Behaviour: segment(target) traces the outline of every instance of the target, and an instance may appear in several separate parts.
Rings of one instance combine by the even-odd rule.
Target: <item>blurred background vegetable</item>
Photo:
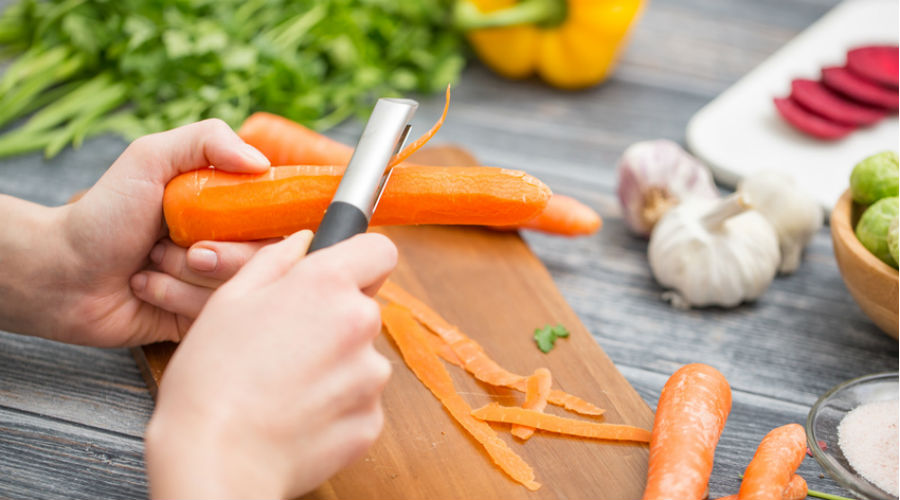
[[[443,90],[449,82],[455,81],[465,63],[464,42],[450,23],[451,0],[422,0],[398,2],[391,0],[16,0],[0,15],[0,59],[10,63],[0,77],[0,127],[7,127],[0,139],[0,157],[42,149],[50,157],[70,143],[79,144],[87,137],[112,130],[128,139],[210,117],[220,117],[235,128],[254,110],[270,110],[316,129],[326,129],[355,114],[366,115],[376,97]],[[25,122],[16,121],[34,112]]]
[[[576,89],[591,86],[603,81],[610,73],[628,34],[640,14],[644,0],[458,0],[455,5],[454,18],[457,26],[468,31],[467,37],[481,60],[499,74],[509,78],[523,78],[536,74],[553,86],[565,89]]]

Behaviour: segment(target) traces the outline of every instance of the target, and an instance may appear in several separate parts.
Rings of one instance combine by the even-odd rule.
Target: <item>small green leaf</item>
[[[565,338],[569,336],[569,331],[561,324],[559,324],[551,328],[556,337],[563,338]]]
[[[553,349],[557,338],[564,338],[569,336],[568,330],[561,324],[554,326],[548,324],[542,328],[536,328],[534,331],[534,339],[538,347],[542,352],[547,353]]]

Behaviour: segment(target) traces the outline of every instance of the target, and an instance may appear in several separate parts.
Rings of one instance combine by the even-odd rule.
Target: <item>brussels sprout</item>
[[[893,267],[898,267],[891,255],[888,240],[889,229],[900,211],[900,198],[895,197],[884,198],[876,202],[865,210],[856,227],[856,234],[861,243],[878,258]]]
[[[850,186],[853,199],[858,203],[865,205],[871,204],[885,197],[898,197],[898,175],[900,175],[900,167],[898,167],[898,154],[893,151],[886,151],[871,156],[859,162],[852,171],[850,179]]]

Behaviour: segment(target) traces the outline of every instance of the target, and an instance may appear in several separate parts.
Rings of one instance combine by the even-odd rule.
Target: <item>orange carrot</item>
[[[700,500],[705,498],[709,478],[713,465],[714,452],[731,407],[731,391],[727,380],[715,368],[702,364],[689,364],[676,371],[668,380],[663,388],[658,402],[651,439],[647,483],[642,500]]]
[[[525,400],[522,407],[526,409],[542,412],[546,406],[549,395],[551,390],[552,378],[551,372],[545,368],[537,368],[534,373],[526,379],[526,385]],[[529,439],[536,430],[532,427],[514,424],[511,429],[511,434],[523,440]]]
[[[246,119],[238,131],[238,135],[247,143],[253,146],[269,159],[272,165],[295,165],[302,164],[347,166],[353,153],[352,148],[291,120],[271,113],[257,112]]]
[[[784,491],[782,496],[782,500],[804,500],[808,495],[808,486],[804,478],[796,474],[794,474]]]
[[[650,442],[651,431],[628,425],[610,424],[571,419],[522,408],[501,406],[496,403],[491,403],[473,411],[472,415],[479,419],[492,422],[519,424],[557,433],[594,439],[643,442]]]
[[[535,481],[533,469],[518,455],[509,448],[506,444],[488,424],[473,417],[471,408],[457,392],[449,374],[425,338],[427,334],[408,310],[399,305],[390,304],[382,307],[382,320],[389,335],[394,339],[407,365],[419,379],[441,402],[454,419],[461,425],[481,444],[497,466],[515,480],[530,490],[537,490],[541,485]]]
[[[773,429],[762,440],[745,472],[738,495],[739,500],[766,500],[779,497],[788,485],[795,471],[805,457],[806,447],[806,436],[804,428],[800,424],[792,423]]]
[[[602,219],[592,208],[571,197],[558,194],[553,194],[544,210],[536,217],[516,226],[500,226],[495,229],[507,230],[526,229],[557,235],[573,237],[593,234],[602,227]]]
[[[185,246],[201,240],[245,241],[287,235],[302,229],[316,229],[340,181],[344,167],[324,166],[281,166],[259,175],[237,174],[207,168],[185,173],[170,181],[164,193],[164,212],[172,240]],[[528,219],[543,210],[551,191],[537,179],[520,171],[486,167],[447,167],[399,166],[394,169],[371,223],[372,225],[517,223]]]
[[[387,301],[402,305],[411,311],[415,318],[446,342],[462,361],[464,369],[483,382],[493,385],[511,388],[526,393],[526,378],[508,371],[500,366],[487,355],[479,344],[471,339],[425,304],[388,279],[377,294]],[[548,398],[548,402],[583,415],[600,416],[605,411],[582,399],[559,390],[552,390]]]
[[[801,476],[794,474],[782,494],[781,500],[804,500],[808,495],[808,487],[806,481]],[[725,497],[721,497],[716,500],[738,500],[738,495],[734,494]]]

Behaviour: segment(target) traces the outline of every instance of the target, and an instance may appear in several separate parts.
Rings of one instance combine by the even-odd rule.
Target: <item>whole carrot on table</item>
[[[707,486],[712,469],[715,449],[731,408],[731,391],[728,382],[720,372],[706,364],[689,364],[679,369],[668,379],[660,395],[651,436],[648,475],[643,500],[701,500],[706,497]]]
[[[805,479],[801,476],[794,474],[782,493],[780,500],[804,500],[808,495],[808,487]],[[718,498],[717,500],[738,500],[738,494],[734,494],[727,496]]]
[[[806,436],[804,428],[800,424],[792,423],[772,430],[763,438],[745,472],[738,495],[738,500],[768,500],[780,498],[785,489],[791,481],[795,471],[804,459],[806,450]]]
[[[602,219],[592,208],[571,197],[554,193],[551,197],[543,211],[533,218],[516,226],[498,226],[493,229],[505,230],[528,229],[545,233],[572,237],[589,235],[598,231],[602,225]]]

